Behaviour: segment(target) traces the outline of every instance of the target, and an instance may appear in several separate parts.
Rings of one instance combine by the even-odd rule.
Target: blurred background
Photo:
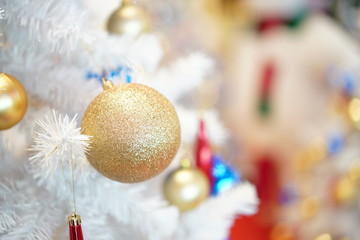
[[[219,0],[185,1],[145,1],[137,1],[148,9],[156,20],[154,25],[172,44],[167,53],[167,58],[196,49],[201,49],[214,57],[217,62],[217,70],[210,82],[214,84],[201,86],[211,92],[214,85],[219,89],[219,100],[216,104],[227,127],[230,131],[232,138],[221,151],[226,158],[234,163],[243,177],[255,183],[261,202],[258,215],[238,219],[233,227],[230,239],[273,240],[339,240],[360,239],[359,224],[360,137],[358,132],[360,127],[359,71],[360,63],[359,45],[360,15],[360,0],[327,0]]]

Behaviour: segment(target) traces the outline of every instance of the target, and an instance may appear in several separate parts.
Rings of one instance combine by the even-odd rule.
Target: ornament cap
[[[180,166],[181,164],[181,168],[190,168],[191,166],[191,161],[187,158],[183,158],[181,161]]]
[[[74,212],[72,212],[72,213],[69,217],[68,215],[68,220],[69,226],[76,226],[81,225],[81,219],[80,215],[79,215]]]
[[[102,78],[103,89],[105,90],[113,87],[115,85],[113,83],[105,78]]]
[[[80,215],[79,215],[74,212],[72,212],[72,213],[69,217],[68,215],[69,229],[69,239],[72,240],[84,240],[83,234],[82,231],[81,220]]]

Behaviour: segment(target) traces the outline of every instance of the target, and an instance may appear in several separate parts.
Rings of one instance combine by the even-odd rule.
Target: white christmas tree
[[[237,216],[253,214],[256,210],[257,198],[253,186],[245,182],[240,184],[234,189],[216,197],[210,198],[197,208],[191,211],[182,213],[175,207],[168,204],[162,197],[161,186],[167,173],[177,165],[182,153],[178,154],[171,167],[155,178],[138,184],[124,184],[107,179],[94,170],[88,163],[84,154],[88,148],[91,137],[81,134],[76,113],[81,117],[91,100],[103,90],[100,82],[95,79],[85,77],[90,74],[100,74],[103,69],[110,71],[120,66],[128,70],[133,81],[151,86],[166,96],[174,105],[179,117],[182,128],[182,140],[185,145],[193,144],[197,130],[197,111],[181,106],[180,99],[202,83],[213,67],[212,61],[200,53],[194,53],[162,68],[158,67],[163,54],[159,39],[150,34],[135,38],[123,36],[113,36],[102,30],[93,27],[89,19],[90,13],[84,1],[66,0],[62,1],[52,0],[4,0],[0,2],[1,17],[1,30],[5,37],[0,45],[0,61],[1,71],[15,76],[24,86],[28,94],[29,105],[25,116],[20,123],[10,129],[0,132],[0,158],[2,166],[0,171],[0,237],[5,240],[26,239],[66,239],[68,230],[65,219],[70,209],[75,207],[70,197],[72,189],[64,179],[71,179],[71,165],[76,176],[73,190],[76,194],[76,211],[82,216],[84,239],[222,239],[226,238],[233,219]],[[226,140],[227,133],[221,124],[216,111],[210,111],[204,116],[207,122],[210,139],[213,143],[220,144]],[[116,84],[124,80],[126,72],[113,79]]]

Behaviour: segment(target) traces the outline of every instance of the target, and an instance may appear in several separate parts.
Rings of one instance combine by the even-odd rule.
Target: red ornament
[[[273,17],[275,18],[269,18],[260,20],[257,26],[257,31],[259,31],[261,33],[268,31],[272,29],[283,25],[285,21],[284,20],[284,19]]]
[[[270,96],[271,88],[272,90],[275,74],[275,67],[273,62],[271,61],[269,61],[263,66],[261,76],[261,90],[260,90],[262,98],[269,98]]]
[[[261,70],[260,87],[260,93],[258,109],[261,117],[268,117],[271,112],[271,92],[273,87],[276,70],[273,62],[270,61],[265,64],[264,65]]]
[[[237,219],[231,230],[230,240],[244,239],[259,240],[271,240],[271,231],[275,225],[278,219],[278,210],[279,212],[278,198],[280,190],[279,173],[279,168],[276,164],[274,159],[270,156],[264,156],[257,160],[256,165],[258,172],[258,177],[255,179],[250,179],[257,187],[258,195],[260,202],[258,213],[252,216],[242,216]]]
[[[206,131],[205,124],[203,119],[201,119],[200,122],[197,140],[196,153],[196,163],[197,167],[203,171],[206,175],[209,180],[210,184],[210,186],[213,186],[214,180],[212,174],[212,153],[209,145],[208,138]]]
[[[74,212],[68,217],[69,229],[69,239],[72,240],[84,240],[82,230],[81,224],[81,220],[80,215],[78,215]]]

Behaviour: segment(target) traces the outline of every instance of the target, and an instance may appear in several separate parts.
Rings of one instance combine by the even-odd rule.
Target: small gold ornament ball
[[[150,31],[150,22],[151,22],[150,18],[145,10],[139,6],[130,3],[130,1],[123,1],[122,5],[118,9],[113,12],[108,21],[107,25],[107,29],[109,33],[123,35],[121,34],[136,36],[142,33]]]
[[[28,102],[27,99],[27,95],[25,90],[21,83],[12,76],[4,73],[0,73],[0,130],[8,129],[12,127],[18,123],[23,117],[26,111]]]
[[[185,211],[193,209],[203,202],[207,198],[209,194],[210,189],[209,182],[205,174],[200,170],[190,166],[182,164],[180,168],[170,173],[165,180],[163,188],[164,196],[170,204],[177,206],[181,211]]]
[[[180,124],[175,110],[171,103],[161,94],[155,90],[142,84],[129,83],[107,88],[93,100],[86,110],[82,123],[83,134],[91,136],[91,147],[87,154],[88,159],[93,166],[102,174],[107,177],[114,180],[127,183],[134,183],[144,181],[155,176],[165,169],[170,163],[174,157],[179,147],[180,141]]]
[[[331,235],[327,233],[324,233],[320,235],[315,238],[314,240],[332,240],[333,239]]]
[[[358,188],[357,183],[347,176],[342,176],[344,177],[339,178],[335,184],[334,191],[334,193],[335,201],[340,204],[345,205],[351,205],[355,204],[357,199],[358,193]]]

